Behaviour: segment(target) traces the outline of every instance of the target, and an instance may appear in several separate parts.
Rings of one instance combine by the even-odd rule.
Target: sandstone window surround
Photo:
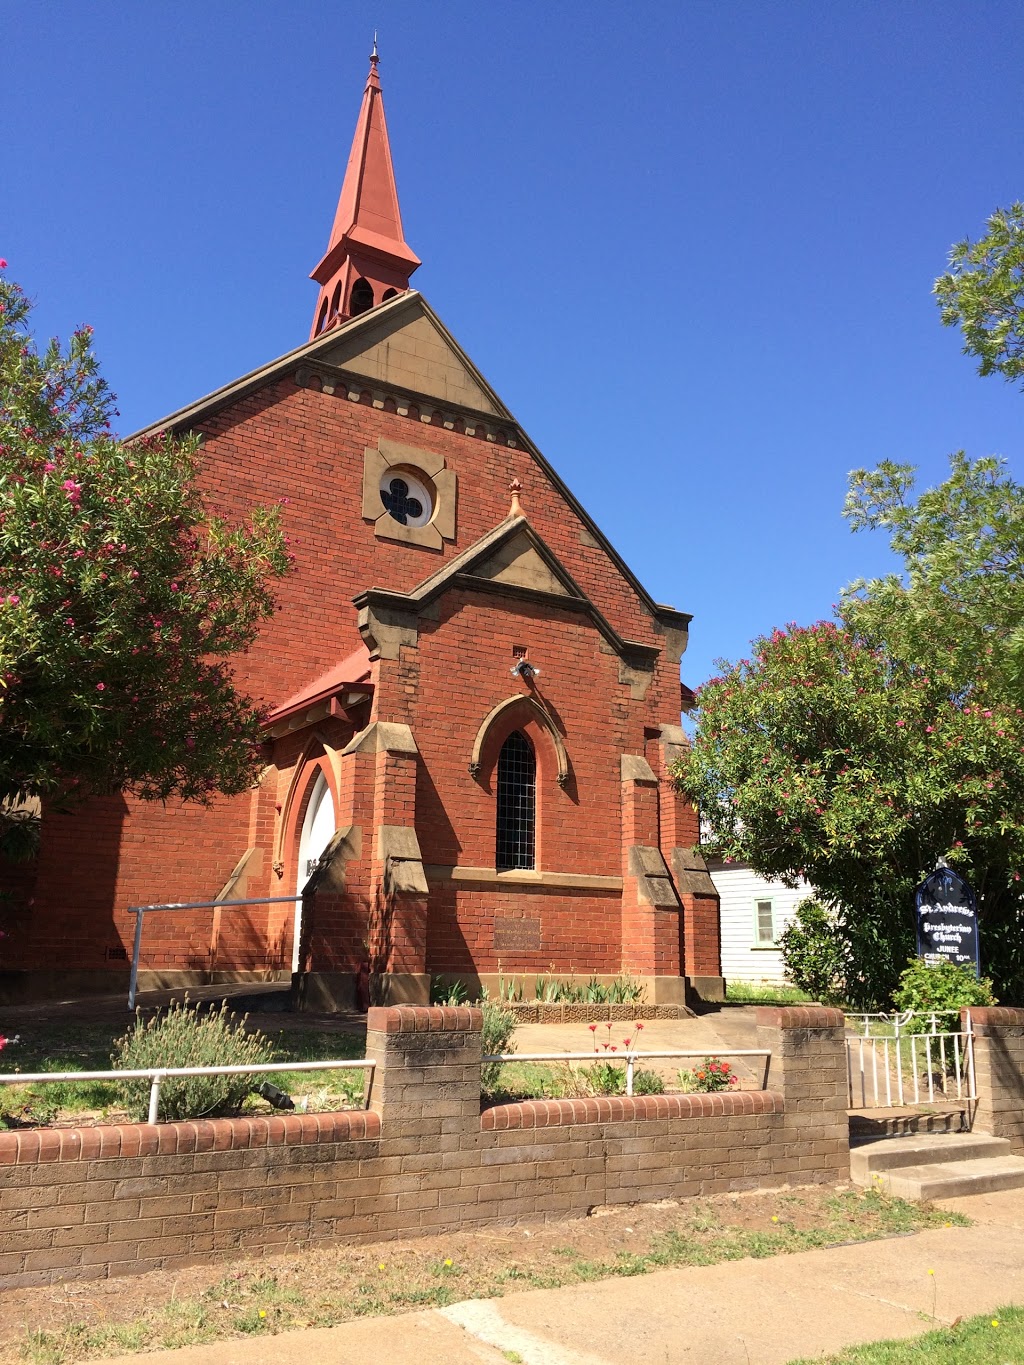
[[[372,524],[377,537],[440,550],[445,542],[456,539],[457,475],[447,467],[442,455],[380,437],[376,447],[365,447],[362,496],[362,517]]]

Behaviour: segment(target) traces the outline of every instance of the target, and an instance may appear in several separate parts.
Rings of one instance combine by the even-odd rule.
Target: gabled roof
[[[381,608],[417,615],[452,587],[467,587],[500,595],[538,600],[586,615],[620,657],[656,658],[660,647],[623,638],[602,614],[522,513],[507,518],[407,593],[374,587],[352,599],[360,613]]]
[[[272,361],[134,433],[132,439],[164,431],[182,431],[190,429],[232,402],[278,379],[302,363],[315,361],[349,371],[354,375],[366,375],[359,367],[360,359],[376,350],[381,341],[420,317],[427,320],[453,358],[453,362],[463,367],[478,389],[484,402],[475,410],[516,425],[514,417],[418,291],[410,290],[337,326]],[[445,401],[443,394],[422,394],[428,399]]]
[[[273,361],[135,433],[136,437],[162,432],[192,430],[226,406],[305,365],[315,364],[319,369],[350,377],[354,385],[393,386],[430,406],[447,405],[507,424],[515,431],[515,444],[526,451],[569,505],[650,614],[661,626],[685,630],[692,616],[654,601],[635,575],[418,291],[410,290],[335,327]],[[414,351],[429,343],[435,349],[431,363],[434,386],[446,389],[443,393],[420,390],[408,377],[395,378],[394,369],[402,364],[394,338],[417,327]]]
[[[293,717],[329,701],[343,690],[353,688],[366,695],[372,691],[371,675],[372,667],[369,654],[364,644],[360,643],[359,647],[343,661],[318,676],[277,706],[268,714],[264,723],[265,728],[272,728]]]

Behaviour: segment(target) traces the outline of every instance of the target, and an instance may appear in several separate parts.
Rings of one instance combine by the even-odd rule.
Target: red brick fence
[[[0,1133],[0,1287],[129,1273],[330,1240],[365,1241],[517,1219],[550,1219],[584,1215],[590,1207],[797,1183],[829,1182],[848,1178],[847,1086],[843,1018],[837,1010],[809,1007],[759,1010],[759,1046],[772,1049],[768,1089],[756,1092],[528,1102],[480,1110],[481,1014],[473,1009],[399,1007],[370,1010],[366,1055],[376,1060],[367,1112]],[[1021,1066],[1024,1061],[1024,1011],[975,1011],[979,1084],[993,1129],[1020,1137]]]

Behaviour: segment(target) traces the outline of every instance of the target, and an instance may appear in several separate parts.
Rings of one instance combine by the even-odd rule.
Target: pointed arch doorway
[[[320,857],[336,830],[336,820],[333,796],[324,773],[321,768],[307,804],[299,840],[297,870],[296,895],[300,896]],[[292,964],[293,973],[299,971],[299,954],[301,930],[302,902],[297,900],[295,907]]]

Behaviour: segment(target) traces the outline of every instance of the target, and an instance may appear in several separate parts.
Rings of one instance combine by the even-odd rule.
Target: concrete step
[[[1024,1187],[1024,1157],[1010,1156],[995,1156],[946,1162],[934,1162],[913,1166],[898,1166],[879,1172],[871,1183],[893,1197],[922,1202]]]
[[[945,1165],[983,1159],[1010,1158],[1011,1146],[1009,1140],[978,1133],[933,1133],[866,1141],[853,1147],[850,1154],[850,1172],[852,1182],[865,1187],[872,1184],[878,1174],[909,1167],[917,1167],[938,1163]]]
[[[851,1113],[849,1117],[850,1143],[856,1144],[888,1137],[906,1137],[929,1133],[959,1133],[967,1130],[966,1109],[961,1104],[926,1110],[889,1108]]]

